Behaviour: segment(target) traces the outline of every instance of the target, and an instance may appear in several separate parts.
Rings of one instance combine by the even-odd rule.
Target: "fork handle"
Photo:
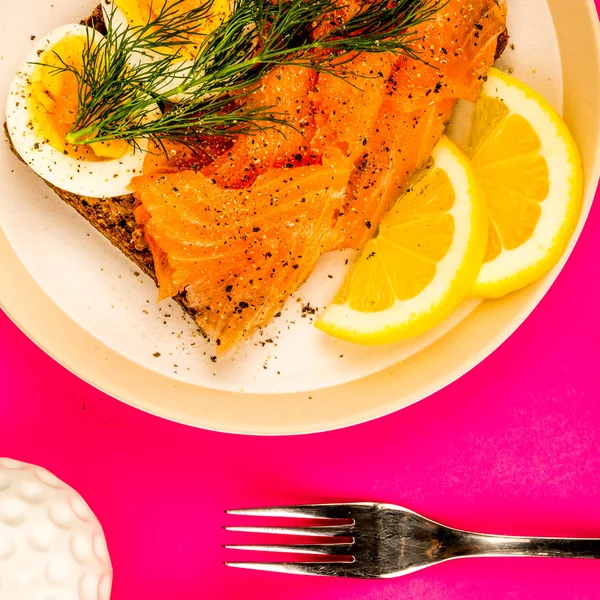
[[[445,547],[446,558],[451,558],[475,556],[506,556],[573,558],[600,559],[600,539],[577,539],[508,537],[488,535],[456,531],[457,539],[449,540],[449,545]]]

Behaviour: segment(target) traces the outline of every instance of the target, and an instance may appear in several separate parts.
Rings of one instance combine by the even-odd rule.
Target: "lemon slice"
[[[473,290],[474,295],[489,298],[497,298],[527,286],[548,272],[561,258],[576,227],[582,206],[583,184],[581,161],[576,145],[565,123],[552,107],[538,94],[516,79],[493,68],[489,73],[476,106],[469,153],[477,176],[485,192],[490,219],[488,248],[482,269]]]
[[[367,243],[334,301],[317,322],[317,327],[333,336],[356,343],[373,344],[390,343],[425,332],[447,318],[471,290],[481,267],[487,244],[488,222],[483,195],[468,159],[460,149],[447,138],[443,138],[432,152],[432,167],[420,173],[385,218],[376,237]]]

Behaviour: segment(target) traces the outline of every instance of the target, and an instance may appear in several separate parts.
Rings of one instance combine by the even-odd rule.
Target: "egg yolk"
[[[231,8],[232,0],[213,0],[211,10],[199,26],[193,31],[188,32],[183,36],[192,42],[192,44],[172,49],[173,54],[178,50],[185,59],[193,59],[196,55],[198,45],[203,37],[209,34],[216,29],[227,19],[231,16]],[[177,0],[164,0],[163,2],[154,0],[115,0],[116,4],[125,15],[130,24],[134,26],[144,25],[151,19],[155,19],[160,13],[162,8],[176,4]],[[174,13],[181,15],[200,7],[207,0],[182,0],[175,8]]]
[[[69,72],[56,73],[46,65],[60,67],[63,60],[66,64],[80,69],[82,65],[82,54],[87,43],[85,36],[68,35],[40,55],[39,62],[43,63],[36,67],[30,80],[30,92],[28,96],[28,109],[32,117],[32,123],[41,137],[52,147],[75,159],[95,162],[123,157],[130,148],[126,141],[101,142],[82,145],[71,144],[66,141],[66,137],[73,127],[78,111],[78,84],[76,76]]]

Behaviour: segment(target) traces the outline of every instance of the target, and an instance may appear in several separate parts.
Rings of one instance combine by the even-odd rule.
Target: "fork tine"
[[[301,562],[267,563],[249,562],[225,562],[224,564],[229,567],[282,573],[293,574],[299,574],[317,576],[344,577],[351,577],[355,571],[353,569],[355,563],[333,562],[328,563],[324,562],[319,563]]]
[[[352,556],[352,544],[302,544],[280,545],[227,545],[223,547],[227,549],[250,551],[258,551],[284,553],[320,555],[341,556]]]
[[[304,528],[300,527],[248,527],[244,526],[240,527],[233,526],[223,527],[227,531],[251,533],[304,536],[327,537],[352,537],[353,525],[339,525],[337,526],[309,527]]]
[[[225,514],[245,516],[266,517],[281,517],[321,519],[341,519],[350,518],[348,505],[340,504],[313,504],[307,505],[255,508],[228,510]]]

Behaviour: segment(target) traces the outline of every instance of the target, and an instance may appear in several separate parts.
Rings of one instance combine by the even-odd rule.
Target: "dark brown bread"
[[[145,273],[156,282],[157,280],[151,253],[144,239],[143,232],[137,224],[134,215],[135,200],[133,195],[102,199],[92,198],[77,195],[48,184],[58,196],[80,214]],[[101,6],[98,6],[89,18],[81,22],[95,28],[101,33],[106,32]],[[196,311],[189,304],[184,293],[177,296],[176,300],[191,317],[195,318]],[[501,55],[506,47],[509,38],[507,32],[498,39],[497,57]],[[5,124],[5,133],[11,149],[16,156],[20,158],[13,146]]]
[[[81,21],[81,24],[91,27],[97,30],[101,34],[105,35],[107,31],[106,26],[103,15],[102,6],[98,5],[87,19]]]

